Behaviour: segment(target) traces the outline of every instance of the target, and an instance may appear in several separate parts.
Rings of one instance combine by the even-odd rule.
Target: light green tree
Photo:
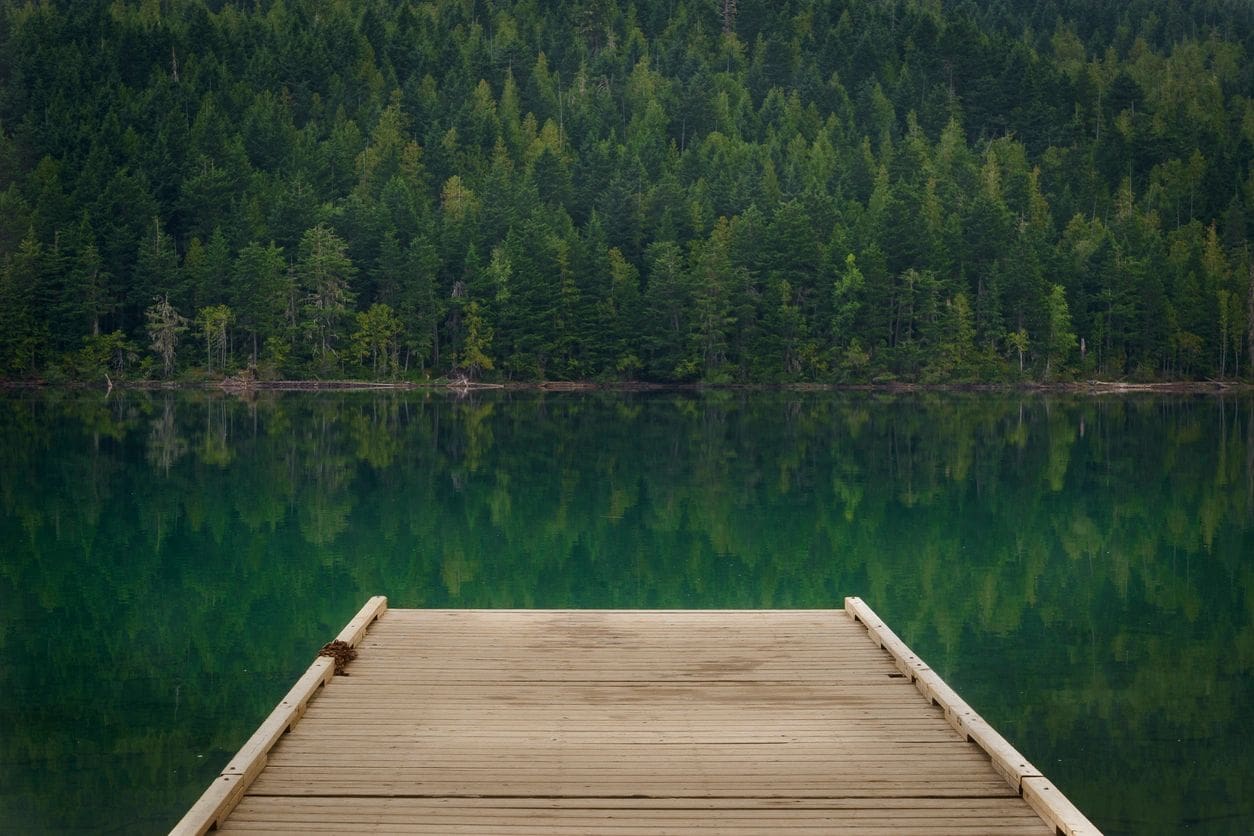
[[[1250,262],[1247,287],[1247,298],[1245,323],[1248,330],[1247,339],[1247,347],[1250,369],[1254,371],[1254,261]]]
[[[346,325],[354,296],[349,283],[357,271],[348,256],[346,242],[324,223],[305,231],[301,240],[297,265],[297,275],[305,295],[302,313],[302,323],[316,356],[324,361],[330,356],[335,356],[335,345]]]
[[[234,321],[234,314],[230,307],[224,304],[200,307],[194,322],[205,341],[207,368],[209,372],[213,372],[213,361],[216,353],[219,358],[219,369],[225,370],[229,352],[229,341],[227,337],[227,329]]]
[[[70,359],[72,370],[76,375],[86,378],[109,373],[120,374],[124,372],[127,364],[135,361],[137,357],[137,348],[121,330],[105,334],[91,334],[83,337],[83,345]]]
[[[1005,335],[1005,340],[1008,346],[1018,354],[1018,366],[1021,374],[1024,369],[1024,357],[1027,351],[1029,343],[1028,332],[1024,327]]]
[[[1055,366],[1061,367],[1067,360],[1077,344],[1077,337],[1073,329],[1064,288],[1060,285],[1054,284],[1047,298],[1049,332],[1045,374],[1047,378]]]
[[[494,332],[485,322],[479,304],[472,300],[466,307],[464,324],[466,329],[466,334],[458,359],[458,364],[466,373],[468,377],[473,378],[480,372],[493,369],[494,365],[489,353]]]
[[[832,297],[833,312],[831,325],[833,342],[837,345],[847,345],[852,337],[852,330],[858,312],[861,306],[861,296],[865,281],[862,273],[858,267],[855,256],[851,252],[845,257],[844,268],[833,284]]]
[[[944,321],[938,356],[931,366],[942,378],[954,378],[961,379],[969,376],[976,353],[975,340],[976,333],[973,310],[966,292],[958,292],[946,305],[942,317]]]
[[[1226,374],[1227,354],[1231,340],[1232,312],[1230,304],[1232,294],[1226,289],[1220,287],[1216,292],[1216,306],[1218,318],[1219,344],[1220,353],[1219,360],[1219,374],[1222,379]]]
[[[361,362],[369,354],[373,374],[377,377],[381,372],[385,374],[397,367],[397,357],[402,323],[388,304],[375,303],[367,311],[356,313],[357,330],[352,337],[354,353]]]

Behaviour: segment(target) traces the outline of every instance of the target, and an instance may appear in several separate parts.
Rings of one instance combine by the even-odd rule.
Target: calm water
[[[1254,400],[1193,397],[1075,400],[1035,396],[877,396],[827,393],[601,394],[492,393],[465,401],[441,394],[264,395],[252,401],[200,393],[0,393],[0,832],[159,832],[171,826],[329,638],[371,594],[386,593],[395,607],[831,607],[860,594],[931,664],[1102,827],[1111,832],[1250,832],[1254,817]]]

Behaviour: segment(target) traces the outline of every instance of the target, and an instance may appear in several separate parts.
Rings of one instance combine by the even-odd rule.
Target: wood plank
[[[760,786],[755,783],[701,788],[697,790],[676,790],[670,783],[622,783],[612,788],[630,796],[670,798],[748,797],[807,798],[904,798],[925,795],[933,797],[982,798],[995,797],[1020,798],[1002,781],[945,784],[918,782],[889,781],[852,784],[838,788],[800,783],[784,787]],[[303,796],[350,795],[360,797],[412,797],[416,796],[477,797],[490,794],[482,784],[426,784],[418,792],[412,784],[368,782],[342,782],[338,784],[315,785],[307,782],[270,779],[264,774],[249,790],[249,795]],[[608,794],[605,785],[580,785],[530,782],[502,785],[498,791],[508,795],[561,795],[567,797],[601,797]]]
[[[724,798],[554,797],[406,797],[375,799],[311,797],[307,798],[250,796],[237,807],[235,814],[273,810],[313,811],[317,816],[336,814],[418,815],[430,811],[446,811],[450,809],[485,810],[516,810],[545,809],[649,811],[675,809],[698,811],[724,810],[772,811],[782,813],[798,810],[900,810],[943,810],[948,815],[960,815],[967,811],[999,810],[1011,814],[1032,816],[1032,812],[1012,796],[980,798],[923,797],[901,798],[781,798],[759,797]]]
[[[391,822],[385,821],[355,822],[350,832],[386,833],[479,834],[611,833],[616,834],[682,834],[695,832],[718,834],[772,834],[781,829],[781,825],[750,821],[744,822],[726,821],[636,822],[597,821],[467,822]],[[861,833],[868,834],[1028,834],[1032,836],[1049,836],[1050,832],[1040,821],[1017,820],[1008,822],[968,820],[940,821],[928,819],[904,820],[819,820],[782,826],[783,832],[801,834]],[[266,832],[270,833],[345,832],[344,824],[309,822],[294,823],[243,821],[224,828],[224,832]]]
[[[389,610],[384,599],[372,599],[339,636],[359,649],[359,659],[299,708],[300,723],[267,728],[252,752],[242,752],[223,786],[236,810],[220,824],[225,832],[568,833],[875,833],[1089,833],[1079,812],[1051,804],[1054,787],[1035,783],[1036,774],[860,601],[850,598],[844,610],[708,611]]]
[[[856,811],[909,812],[929,811],[948,817],[1002,815],[1010,817],[1034,817],[1034,813],[1015,796],[979,798],[925,797],[899,798],[764,798],[684,798],[576,797],[572,798],[474,797],[396,798],[251,796],[241,802],[231,815],[260,818],[268,816],[310,816],[320,818],[371,816],[413,817],[463,811],[509,815],[514,812],[547,811],[618,811],[625,815],[651,816],[666,811],[685,811],[704,816],[730,811],[782,816],[824,815],[825,811]]]
[[[357,647],[364,637],[369,627],[387,612],[387,596],[373,596],[345,626],[336,637],[336,641],[342,641],[353,647]]]
[[[201,797],[171,831],[171,836],[200,836],[223,822],[256,778],[264,769],[269,751],[283,734],[290,730],[306,711],[313,696],[334,677],[334,662],[330,657],[319,657],[315,659],[287,694],[245,743]],[[339,640],[355,645],[360,641],[366,629],[386,608],[386,598],[381,595],[370,599],[341,632]]]
[[[922,662],[860,598],[846,598],[846,610],[865,625],[873,639],[892,654],[899,668],[914,675],[919,691],[943,709],[952,726],[987,752],[994,766],[1018,792],[1025,796],[1042,817],[1063,832],[1071,834],[1100,834],[1099,830],[1044,779],[1043,775],[934,672]],[[1024,787],[1029,780],[1032,786]]]

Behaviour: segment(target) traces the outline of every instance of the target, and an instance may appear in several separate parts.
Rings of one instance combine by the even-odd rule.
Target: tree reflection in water
[[[489,392],[458,400],[439,393],[254,394],[245,399],[213,393],[114,392],[106,399],[95,393],[10,392],[0,396],[0,601],[0,712],[0,830],[90,829],[106,819],[131,832],[166,830],[276,701],[308,660],[370,594],[386,593],[395,606],[558,607],[830,607],[859,594],[1102,827],[1112,832],[1247,830],[1254,825],[1252,730],[1254,711],[1254,401],[1248,398],[838,394],[777,392],[585,393]]]

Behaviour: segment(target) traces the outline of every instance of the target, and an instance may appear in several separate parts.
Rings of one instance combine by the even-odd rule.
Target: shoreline
[[[1254,381],[1175,381],[1148,383],[1095,380],[1048,383],[1034,382],[1012,383],[913,383],[905,382],[842,384],[818,383],[760,383],[734,384],[633,382],[551,381],[488,383],[445,381],[417,382],[409,381],[389,382],[346,379],[330,380],[242,380],[229,378],[215,381],[115,381],[105,384],[80,381],[61,382],[0,380],[0,389],[81,389],[100,390],[127,389],[145,391],[168,390],[203,390],[239,394],[254,392],[343,391],[449,391],[460,394],[493,390],[559,392],[772,391],[815,392],[860,392],[890,394],[932,393],[1109,394],[1211,394],[1244,393],[1254,391]]]

